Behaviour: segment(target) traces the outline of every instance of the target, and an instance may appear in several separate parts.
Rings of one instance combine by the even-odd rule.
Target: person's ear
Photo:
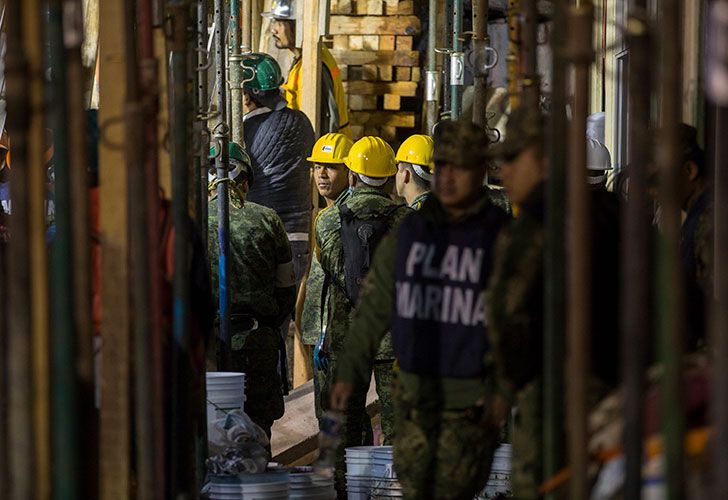
[[[404,174],[404,183],[407,184],[411,182],[411,172],[409,169],[405,169]]]

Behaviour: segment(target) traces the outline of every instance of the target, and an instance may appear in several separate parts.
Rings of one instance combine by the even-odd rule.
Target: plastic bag
[[[262,429],[258,426],[242,410],[235,410],[226,414],[225,418],[218,419],[211,422],[208,427],[208,435],[209,457],[206,462],[207,468],[210,474],[219,475],[235,475],[243,473],[264,473],[270,457],[266,448],[269,443],[268,437]]]

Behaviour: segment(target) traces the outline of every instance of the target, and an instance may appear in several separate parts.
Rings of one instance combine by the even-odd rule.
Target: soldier
[[[548,165],[544,152],[542,119],[521,108],[512,113],[507,124],[505,141],[493,149],[492,155],[503,160],[501,171],[502,182],[511,202],[519,207],[519,215],[500,236],[497,244],[493,271],[487,294],[489,335],[493,352],[488,358],[496,377],[496,395],[491,410],[491,419],[496,422],[505,419],[511,404],[517,405],[512,436],[513,453],[511,482],[514,497],[520,500],[539,498],[538,488],[541,483],[541,428],[540,424],[543,320],[543,256],[545,241],[544,216],[544,184]]]
[[[341,204],[348,196],[348,169],[344,163],[353,142],[343,134],[331,133],[323,136],[317,141],[308,160],[313,164],[313,175],[319,194],[325,199],[327,206],[324,211]],[[307,279],[304,286],[304,301],[300,327],[303,345],[312,346],[311,355],[321,332],[322,321],[321,314],[321,296],[323,289],[324,273],[317,256],[313,254]],[[324,371],[315,370],[314,377],[314,387],[316,411],[317,418],[321,419],[321,391]],[[314,234],[316,228],[314,223]]]
[[[278,370],[280,349],[282,340],[278,332],[283,322],[291,315],[295,302],[295,279],[290,245],[282,221],[273,210],[246,200],[247,193],[254,180],[250,160],[246,152],[237,143],[230,143],[230,251],[230,270],[228,287],[230,294],[232,363],[234,371],[245,372],[247,376],[245,412],[270,436],[273,422],[283,415],[284,409],[281,374]],[[214,288],[217,292],[218,240],[217,229],[218,223],[217,208],[214,195],[209,204],[209,226],[208,241]],[[211,158],[216,154],[214,145],[211,149]],[[216,184],[213,177],[211,188]]]
[[[302,48],[296,44],[295,7],[293,0],[273,0],[271,11],[260,14],[271,19],[271,35],[274,39],[276,48],[289,50],[293,56],[293,63],[284,86],[285,95],[289,108],[297,110],[301,110],[302,78]],[[325,46],[321,44],[322,79],[321,108],[319,128],[320,133],[333,132],[339,132],[351,137],[351,129],[349,125],[348,110],[340,71],[335,60],[330,52]]]
[[[379,137],[364,137],[353,145],[346,159],[346,165],[349,169],[349,182],[352,194],[334,208],[321,213],[316,225],[316,235],[321,265],[325,273],[322,311],[328,309],[328,318],[314,352],[314,360],[318,369],[326,372],[326,381],[323,393],[327,396],[333,381],[332,376],[344,355],[343,346],[348,333],[351,314],[358,297],[360,283],[367,271],[375,248],[385,233],[410,210],[402,205],[398,205],[389,197],[396,169],[393,149]],[[373,367],[369,365],[366,385],[362,384],[352,396],[346,409],[346,424],[337,458],[336,489],[342,493],[345,489],[345,470],[344,448],[365,444],[362,439],[369,424],[365,408],[367,390]],[[382,426],[385,442],[391,439],[392,406],[389,391],[391,386],[393,357],[388,339],[382,343],[376,356],[372,356],[374,374],[382,410]],[[328,409],[329,398],[324,396],[323,402]]]
[[[419,210],[424,202],[431,196],[430,184],[432,179],[432,172],[434,165],[432,160],[434,144],[431,137],[417,134],[411,136],[402,143],[395,158],[397,163],[398,171],[396,177],[396,187],[397,195],[405,199],[409,207],[415,210]]]
[[[484,290],[491,272],[491,258],[496,235],[509,218],[506,212],[491,202],[488,191],[483,186],[488,164],[486,153],[489,141],[483,130],[472,123],[445,121],[436,128],[434,142],[433,197],[425,201],[420,210],[409,215],[381,244],[371,270],[365,281],[338,369],[330,403],[334,409],[345,409],[348,399],[368,385],[369,369],[383,337],[391,325],[393,348],[399,367],[393,391],[395,409],[394,464],[406,498],[472,499],[486,484],[494,450],[498,442],[499,430],[486,420],[487,403],[491,392],[484,359],[488,348],[485,313],[490,307],[485,300]]]

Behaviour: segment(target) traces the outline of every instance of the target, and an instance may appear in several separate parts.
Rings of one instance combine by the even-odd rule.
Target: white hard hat
[[[606,147],[600,142],[590,138],[587,138],[587,170],[596,170],[600,171],[612,169],[610,153]]]
[[[274,19],[291,20],[295,20],[295,11],[293,3],[293,0],[273,0],[271,7],[271,11],[261,13],[261,16]]]

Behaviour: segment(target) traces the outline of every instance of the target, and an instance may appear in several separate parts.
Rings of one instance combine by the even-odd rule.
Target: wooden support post
[[[119,21],[125,14],[125,0],[105,0],[100,3],[100,86],[105,90],[100,95],[100,129],[104,131],[100,144],[100,191],[99,200],[102,253],[102,328],[103,334],[101,388],[101,418],[100,467],[101,499],[112,500],[129,497],[130,491],[130,437],[129,364],[130,342],[128,240],[127,171],[119,166],[126,164],[124,145],[125,137],[123,125],[126,73],[126,67],[129,62],[124,53],[125,44],[124,25]]]

